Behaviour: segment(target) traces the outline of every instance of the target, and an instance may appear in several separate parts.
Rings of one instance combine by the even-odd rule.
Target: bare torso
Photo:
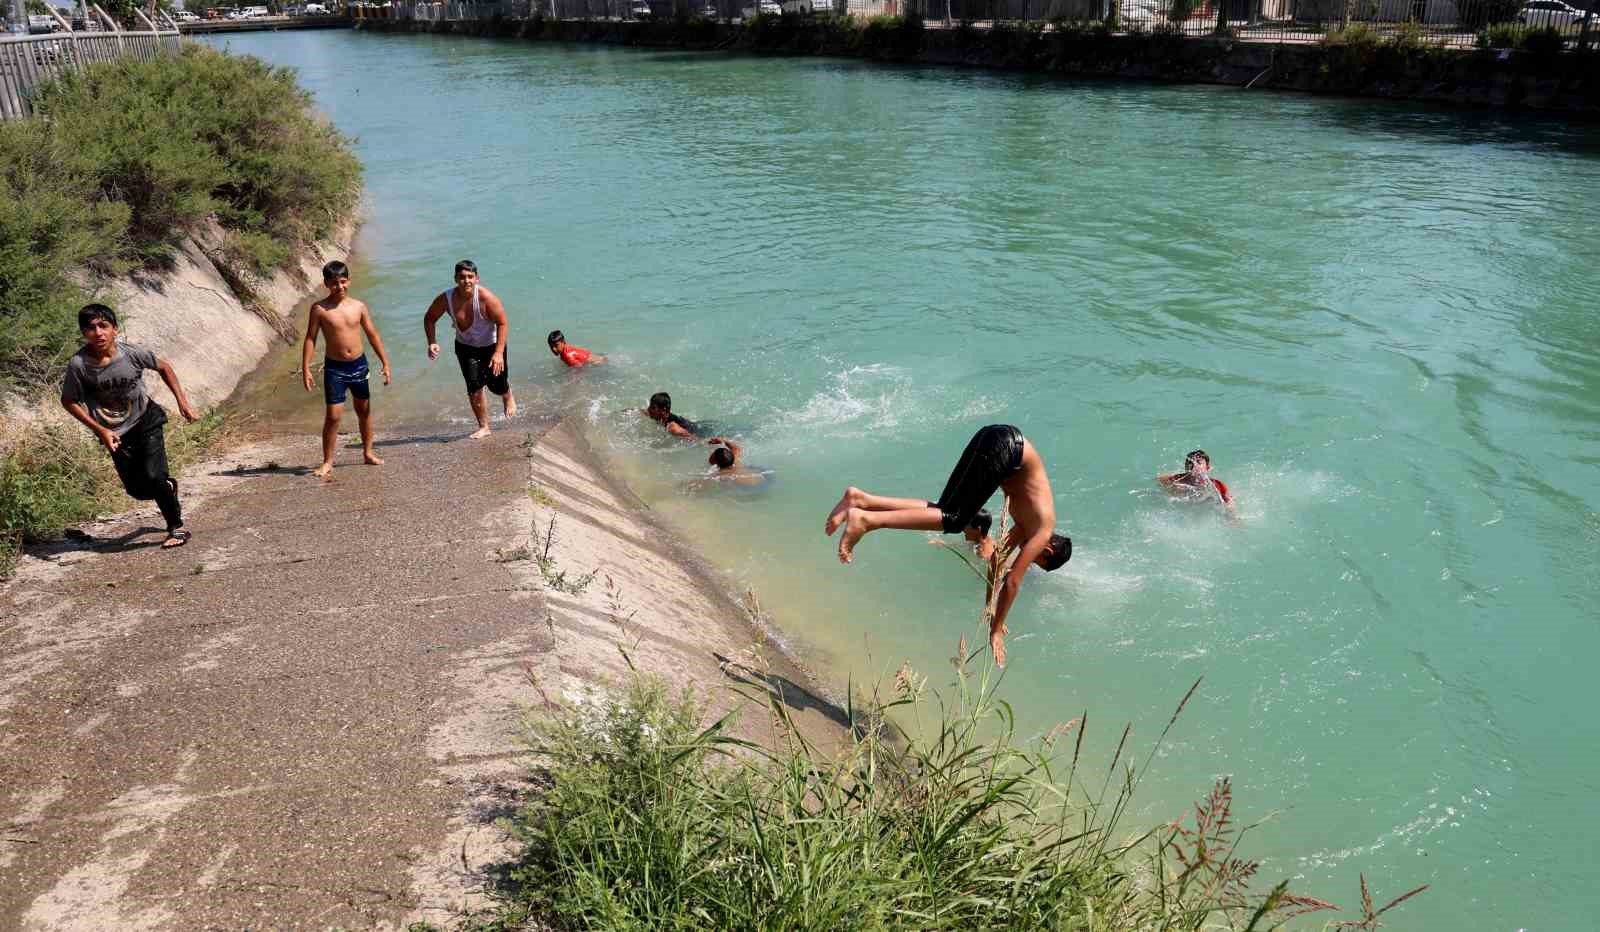
[[[363,352],[363,337],[362,318],[366,311],[364,303],[355,299],[347,297],[333,306],[326,300],[318,303],[319,313],[319,328],[325,342],[325,353],[327,358],[342,362],[357,359]]]
[[[1019,548],[1030,539],[1042,533],[1047,537],[1053,532],[1056,522],[1053,494],[1043,462],[1031,442],[1024,439],[1022,463],[1019,470],[1001,484],[1009,500],[1010,515],[1014,523],[1007,536],[1009,543]]]

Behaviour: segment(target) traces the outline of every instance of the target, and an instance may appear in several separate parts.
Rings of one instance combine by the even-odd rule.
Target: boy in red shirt
[[[1234,501],[1225,483],[1210,476],[1211,464],[1209,456],[1204,450],[1197,449],[1186,454],[1183,472],[1157,476],[1157,481],[1172,492],[1199,498],[1209,498],[1214,494],[1232,515],[1234,511]]]
[[[567,343],[562,331],[558,329],[550,332],[547,339],[551,352],[558,357],[569,367],[577,367],[587,364],[598,364],[605,362],[605,357],[601,355],[594,355],[590,350],[572,345]]]

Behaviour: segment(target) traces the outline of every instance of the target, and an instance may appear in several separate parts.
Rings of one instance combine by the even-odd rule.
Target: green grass
[[[902,666],[889,693],[847,711],[856,727],[837,754],[810,745],[781,704],[752,693],[753,712],[773,719],[776,738],[761,746],[734,736],[734,715],[710,721],[703,700],[637,671],[606,700],[562,703],[530,724],[541,789],[510,822],[523,851],[510,872],[510,891],[502,908],[463,920],[463,929],[531,928],[632,930],[1053,929],[1271,929],[1298,915],[1337,907],[1289,892],[1286,883],[1254,890],[1259,864],[1241,854],[1229,780],[1220,780],[1188,817],[1144,829],[1125,825],[1130,802],[1166,731],[1139,769],[1129,765],[1125,729],[1101,778],[1089,779],[1084,761],[1086,718],[1076,718],[1029,742],[1017,736],[1014,714],[986,673],[977,673],[963,641],[955,658],[957,678],[945,697],[927,688],[925,678]]]

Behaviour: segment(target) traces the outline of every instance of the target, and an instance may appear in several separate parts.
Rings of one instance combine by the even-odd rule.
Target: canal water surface
[[[1088,711],[1088,748],[1104,766],[1125,721],[1139,761],[1192,681],[1205,678],[1141,789],[1140,824],[1174,819],[1220,775],[1231,773],[1242,812],[1267,819],[1246,846],[1302,891],[1353,906],[1363,870],[1381,898],[1427,882],[1434,888],[1396,913],[1395,928],[1438,930],[1590,929],[1600,911],[1600,727],[1593,705],[1600,644],[1600,134],[1549,122],[1209,87],[1082,83],[965,71],[322,31],[235,36],[213,44],[295,68],[329,118],[358,140],[370,201],[353,291],[370,303],[396,363],[396,385],[375,396],[380,419],[404,412],[467,416],[453,359],[426,362],[419,316],[469,256],[511,309],[511,370],[522,397],[582,415],[596,443],[644,497],[762,602],[836,689],[910,663],[942,685],[959,636],[974,633],[980,592],[956,561],[911,532],[868,536],[851,567],[838,565],[822,520],[847,482],[893,495],[935,497],[972,430],[993,421],[1019,424],[1044,456],[1076,555],[1061,572],[1032,575],[1013,613],[1012,664],[1001,687],[1028,735]],[[772,480],[759,491],[689,492],[707,451],[663,438],[636,411],[655,390],[670,390],[678,412],[738,438]],[[1208,505],[1169,500],[1151,481],[1202,446],[1238,499],[1240,527]],[[566,372],[543,347],[556,327],[611,360],[604,368]],[[294,402],[309,431],[320,414],[316,394]]]

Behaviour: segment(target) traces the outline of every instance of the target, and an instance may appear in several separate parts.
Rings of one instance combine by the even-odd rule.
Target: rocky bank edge
[[[481,442],[465,441],[457,428],[380,425],[382,468],[362,467],[356,447],[342,448],[331,482],[313,481],[302,467],[318,458],[315,436],[263,440],[190,472],[184,489],[195,540],[177,552],[156,549],[154,509],[137,510],[26,559],[0,606],[0,840],[0,929],[397,928],[419,917],[441,923],[480,905],[510,847],[494,820],[510,812],[526,788],[528,752],[518,738],[524,710],[557,701],[604,703],[608,681],[625,673],[621,643],[641,668],[708,692],[718,710],[737,701],[722,685],[736,681],[780,695],[807,734],[827,745],[841,737],[845,714],[814,691],[712,573],[605,471],[576,430],[552,417],[531,416]],[[553,571],[595,578],[579,593],[554,591],[535,561],[512,558],[554,519]],[[771,739],[771,719],[758,705],[740,721],[745,738]]]

